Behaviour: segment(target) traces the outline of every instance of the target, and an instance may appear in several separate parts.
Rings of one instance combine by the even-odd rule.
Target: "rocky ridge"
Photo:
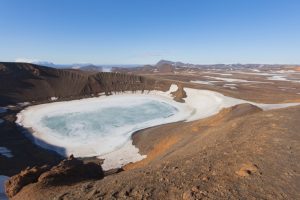
[[[25,63],[12,63],[0,62],[0,105],[16,104],[17,103],[30,101],[31,102],[43,102],[48,101],[53,97],[63,100],[75,99],[90,96],[96,96],[102,93],[108,95],[117,92],[131,91],[133,92],[138,90],[140,91],[155,90],[167,90],[172,82],[155,80],[151,78],[146,78],[142,76],[115,72],[116,73],[104,72],[88,72],[72,69],[59,69]]]

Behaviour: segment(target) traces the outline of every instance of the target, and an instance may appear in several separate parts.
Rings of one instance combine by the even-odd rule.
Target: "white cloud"
[[[19,62],[32,63],[36,63],[40,61],[38,59],[24,58],[17,58],[16,57],[15,62]]]

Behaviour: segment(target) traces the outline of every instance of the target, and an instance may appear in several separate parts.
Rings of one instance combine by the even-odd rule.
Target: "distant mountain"
[[[88,66],[84,66],[77,68],[84,71],[102,72],[103,71],[103,67],[102,66],[90,65],[86,65]]]
[[[134,64],[128,65],[117,64],[113,65],[99,65],[88,63],[63,64],[56,64],[52,62],[44,61],[33,62],[33,64],[60,69],[78,69],[83,71],[92,72],[121,72],[128,73],[126,72],[143,73],[148,72],[152,73],[154,72],[171,73],[178,68],[197,68],[214,70],[221,69],[225,69],[230,70],[243,68],[246,69],[262,68],[267,67],[279,67],[284,65],[261,64],[238,64],[240,63],[232,64],[193,64],[181,62],[176,62],[162,59],[153,65],[138,65]]]
[[[174,65],[175,62],[166,60],[159,60],[161,61],[157,62],[155,66],[158,67],[166,64],[170,65]]]
[[[181,67],[187,64],[180,62],[176,62],[165,60],[161,60],[154,66],[159,67],[163,65],[171,65],[177,67],[175,66]]]
[[[125,65],[119,64],[112,65],[114,64],[108,65],[97,65],[90,63],[83,63],[65,64],[56,64],[51,62],[45,61],[39,61],[37,62],[32,62],[32,64],[34,64],[49,67],[60,69],[77,69],[85,71],[104,72],[111,72],[112,70],[112,68],[130,68],[139,66],[141,65],[133,64],[129,64]]]
[[[27,63],[34,64],[47,67],[58,68],[72,68],[77,66],[78,65],[80,64],[56,64],[52,62],[46,61],[37,61],[35,62],[29,62]],[[88,65],[90,64],[86,64],[84,65]]]
[[[272,64],[242,64],[238,63],[232,64],[194,64],[179,62],[175,62],[167,60],[161,60],[155,64],[155,65],[153,66],[158,68],[164,65],[171,65],[175,67],[182,67],[193,68],[212,69],[230,69],[247,68],[251,69],[256,68],[273,67],[271,68],[284,66],[288,66],[290,65]]]
[[[40,66],[54,67],[55,67],[56,69],[57,65],[51,62],[45,61],[38,61],[36,62],[32,62],[33,64],[42,65]]]

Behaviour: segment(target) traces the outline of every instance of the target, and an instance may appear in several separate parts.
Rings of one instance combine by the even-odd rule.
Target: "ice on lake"
[[[40,140],[35,140],[36,143],[42,146],[44,145],[38,141],[44,141],[48,144],[63,148],[54,148],[54,150],[63,155],[68,155],[72,154],[83,157],[104,155],[118,149],[128,142],[131,138],[132,133],[138,130],[149,127],[181,120],[189,116],[192,110],[186,109],[184,105],[180,105],[180,103],[170,103],[168,99],[160,98],[149,95],[132,95],[116,95],[108,97],[93,98],[66,102],[60,102],[34,106],[27,108],[18,115],[18,123],[25,127],[33,129],[33,135]]]
[[[126,141],[130,136],[131,132],[144,124],[161,119],[162,120],[171,116],[177,112],[176,108],[166,103],[155,100],[141,99],[131,99],[134,101],[127,105],[122,105],[122,102],[117,101],[108,107],[100,105],[93,105],[93,109],[91,110],[65,112],[61,114],[59,113],[52,113],[41,118],[40,122],[42,126],[46,127],[53,136],[63,140],[67,140],[72,143],[88,143],[97,138],[102,138],[102,142],[98,146],[102,146],[102,150],[96,152],[99,154],[108,153]],[[122,141],[121,137],[125,137]],[[118,130],[122,128],[122,131]]]

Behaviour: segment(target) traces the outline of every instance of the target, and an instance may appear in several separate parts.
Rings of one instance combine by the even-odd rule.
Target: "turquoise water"
[[[84,143],[84,142],[96,137],[113,137],[119,134],[121,129],[124,134],[124,129],[129,131],[138,127],[145,123],[150,123],[153,121],[166,118],[173,115],[177,112],[176,108],[166,103],[154,100],[147,100],[142,103],[132,104],[129,106],[118,106],[114,105],[107,107],[95,106],[95,109],[87,111],[57,114],[52,116],[44,116],[41,120],[42,125],[48,128],[57,137],[67,139],[65,138],[80,140]]]

